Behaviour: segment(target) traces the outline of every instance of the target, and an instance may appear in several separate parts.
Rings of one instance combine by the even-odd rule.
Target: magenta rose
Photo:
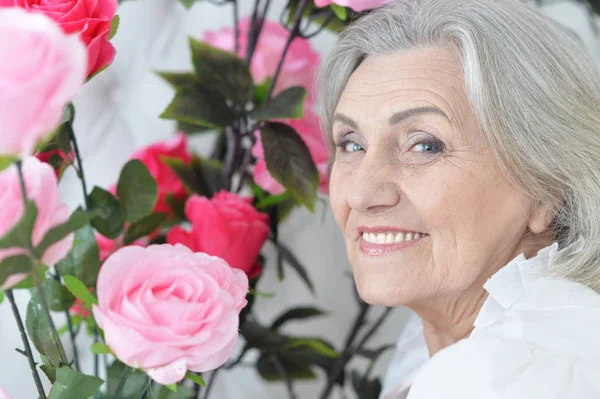
[[[176,200],[184,201],[188,194],[186,189],[181,181],[169,166],[163,161],[162,157],[173,158],[180,160],[186,164],[192,163],[192,157],[188,147],[187,138],[184,134],[179,133],[170,140],[155,143],[136,151],[131,157],[131,159],[140,159],[149,170],[152,176],[156,180],[158,187],[158,198],[154,210],[156,212],[163,212],[172,213],[171,208],[167,201],[168,195],[172,195]]]
[[[115,49],[108,40],[111,28],[111,22],[115,15],[118,5],[117,0],[0,0],[0,6],[12,6],[21,7],[29,11],[46,15],[58,23],[66,34],[77,34],[86,46],[88,59],[87,72],[88,78],[102,68],[112,63],[115,55]]]
[[[287,88],[294,86],[300,86],[306,88],[309,94],[309,103],[311,101],[314,73],[318,69],[320,62],[319,54],[312,49],[309,40],[298,37],[292,41],[285,59],[282,70],[275,88],[275,94]],[[276,22],[265,20],[259,40],[251,62],[251,72],[256,83],[261,83],[269,77],[273,77],[289,34],[286,29]],[[203,40],[211,46],[230,51],[234,51],[234,31],[229,27],[216,32],[206,32]],[[239,57],[245,57],[248,40],[248,35],[250,24],[250,18],[245,18],[240,20],[239,28],[240,32],[239,39]]]
[[[34,157],[28,157],[23,160],[23,172],[27,197],[34,202],[38,209],[38,215],[33,228],[32,241],[33,245],[37,246],[48,231],[52,228],[67,221],[69,214],[68,206],[60,202],[57,180],[53,170],[49,165],[43,163]],[[13,228],[23,214],[24,207],[18,173],[14,165],[0,172],[0,238]],[[73,235],[72,234],[48,248],[41,256],[42,262],[48,266],[53,266],[66,255],[73,245]],[[0,260],[25,252],[20,248],[9,248],[0,250]],[[25,278],[24,274],[10,276],[0,289],[6,289],[18,283]]]
[[[195,195],[191,196],[186,203],[185,210],[186,217],[191,221],[192,227],[190,232],[178,227],[172,228],[167,235],[167,242],[172,244],[181,243],[196,252],[205,252],[211,255],[221,257],[233,267],[241,270],[251,278],[256,277],[261,272],[261,266],[257,262],[258,255],[270,232],[268,218],[266,214],[257,211],[251,204],[252,199],[228,192],[222,190],[211,199]]]
[[[128,366],[144,369],[155,382],[166,385],[182,381],[187,371],[204,372],[220,367],[231,355],[237,343],[238,335],[239,313],[247,303],[248,280],[244,273],[229,266],[224,260],[201,253],[195,253],[182,245],[150,245],[146,248],[131,246],[120,249],[106,260],[99,273],[97,284],[98,304],[93,306],[93,314],[98,324],[104,331],[106,343],[117,357]]]
[[[86,64],[85,48],[77,37],[64,34],[58,26],[46,16],[29,13],[18,8],[0,8],[0,117],[0,155],[16,155],[27,156],[33,154],[37,144],[53,131],[59,122],[66,104],[75,96],[85,80]]]
[[[333,3],[345,7],[350,7],[355,11],[360,12],[369,9],[376,8],[391,2],[393,0],[314,0],[316,7],[322,7],[327,6]]]
[[[316,114],[312,111],[307,109],[303,118],[286,120],[280,121],[293,127],[300,136],[308,148],[320,175],[320,184],[319,189],[323,194],[328,194],[328,163],[330,151],[320,127]],[[282,194],[286,189],[274,179],[269,172],[264,157],[264,151],[260,137],[260,133],[256,132],[257,140],[255,145],[252,150],[252,155],[258,159],[253,171],[253,177],[256,184],[264,190],[274,195]]]

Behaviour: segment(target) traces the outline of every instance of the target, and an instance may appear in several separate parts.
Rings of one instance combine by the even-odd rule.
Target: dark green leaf
[[[252,100],[254,92],[254,86],[253,81],[248,64],[242,59],[235,54],[212,47],[206,43],[190,38],[189,42],[192,54],[192,61],[199,81],[206,85],[210,86],[221,93],[223,97],[242,107],[243,110],[247,103]]]
[[[48,399],[72,399],[79,398],[83,399],[92,396],[97,392],[98,392],[104,381],[97,377],[85,375],[67,366],[58,368],[56,375],[56,381],[49,394]]]
[[[9,277],[14,274],[23,273],[28,273],[32,271],[33,264],[31,258],[25,255],[16,255],[10,257],[4,258],[0,263],[0,286],[2,286]]]
[[[0,306],[3,302],[5,297],[4,291],[0,290]]]
[[[273,99],[269,102],[262,104],[252,111],[249,115],[253,120],[261,121],[279,119],[297,119],[302,117],[304,112],[304,107],[303,107],[306,96],[306,90],[301,87],[291,87],[281,92]]]
[[[272,78],[268,77],[260,84],[255,87],[255,102],[258,104],[262,104],[266,101],[269,90],[272,83]]]
[[[125,221],[121,212],[119,201],[113,194],[99,187],[94,187],[94,188],[89,196],[90,208],[95,210],[98,212],[98,216],[91,221],[92,226],[101,234],[106,237],[112,239],[117,239],[122,232]]]
[[[200,375],[188,371],[186,374],[186,378],[203,387],[207,386],[206,385],[205,381],[203,379]]]
[[[0,157],[0,171],[1,171],[11,166],[18,158],[14,156],[2,155]]]
[[[331,4],[330,6],[332,10],[340,20],[345,21],[347,18],[347,11],[345,7],[337,5],[338,4]]]
[[[182,132],[188,135],[192,135],[202,133],[211,132],[215,132],[214,128],[205,127],[198,125],[179,121],[177,123],[177,130],[178,132]]]
[[[135,159],[128,162],[124,167],[121,172],[117,186],[117,194],[119,198],[121,207],[121,211],[127,221],[134,223],[149,215],[152,211],[156,203],[158,195],[157,183],[150,173],[148,169],[140,160]]]
[[[215,89],[205,85],[197,84],[193,86],[184,87],[176,93],[175,97],[167,108],[160,116],[162,119],[171,119],[201,126],[208,128],[216,128],[230,125],[238,115],[227,103],[226,99]]]
[[[149,383],[149,377],[141,371],[137,370],[132,370],[127,379],[121,395],[121,399],[140,399],[141,394]],[[115,392],[125,368],[125,365],[116,359],[107,370],[107,379],[106,384],[107,388],[107,392],[111,394]],[[107,399],[112,397],[110,395]]]
[[[182,5],[187,9],[190,9],[195,2],[197,0],[179,0]]]
[[[293,381],[298,380],[311,380],[317,377],[309,365],[303,363],[294,357],[283,354],[276,354],[262,353],[257,361],[256,366],[257,369],[262,378],[268,381],[278,381],[283,379],[283,377],[278,371],[274,361],[273,356],[278,356],[280,362],[288,378]]]
[[[51,278],[45,280],[43,285],[44,289],[44,294],[48,304],[51,311],[60,312],[68,310],[73,304],[75,300],[74,296],[68,291],[66,287],[62,285],[59,281]]]
[[[68,221],[49,230],[44,237],[39,245],[37,246],[36,251],[38,254],[42,254],[52,245],[60,241],[73,232],[80,229],[88,224],[92,218],[96,216],[96,212],[86,212],[78,208],[70,217]]]
[[[117,33],[120,21],[120,19],[119,15],[115,15],[111,21],[110,27],[110,31],[109,35],[108,40],[111,40],[116,34]]]
[[[248,320],[240,326],[242,336],[244,337],[249,348],[256,348],[265,351],[273,351],[286,348],[285,347],[289,341],[289,338],[279,333],[262,326],[255,322]]]
[[[37,208],[33,201],[28,201],[24,213],[16,224],[2,237],[0,237],[0,249],[12,248],[14,247],[27,248],[31,246],[31,238],[34,224],[38,213]]]
[[[53,385],[56,379],[56,367],[51,364],[47,356],[43,355],[39,356],[41,357],[43,363],[40,367],[40,368],[44,373]]]
[[[313,307],[296,307],[288,310],[276,318],[272,324],[270,329],[277,330],[282,326],[289,321],[294,320],[302,320],[308,318],[325,315],[327,312],[317,308]]]
[[[132,243],[136,240],[143,237],[148,235],[156,230],[168,217],[168,213],[157,212],[149,215],[135,223],[129,226],[126,231],[124,237],[124,244],[128,245]]]
[[[90,226],[86,226],[77,231],[76,230],[73,248],[62,261],[57,264],[57,268],[61,276],[70,275],[76,277],[83,282],[86,286],[91,287],[95,284],[99,269],[100,263],[98,245],[93,230]]]
[[[177,392],[174,392],[165,386],[155,385],[156,388],[151,391],[150,398],[153,399],[194,399],[194,394],[193,389],[182,386],[178,387]]]
[[[262,210],[267,209],[268,207],[276,205],[285,201],[290,198],[291,198],[291,195],[287,192],[282,193],[284,194],[274,195],[270,195],[258,201],[259,202],[255,205],[257,209]]]
[[[19,289],[30,289],[35,286],[33,276],[32,274],[17,284],[10,288],[14,290]],[[34,265],[34,269],[37,273],[40,278],[40,280],[44,280],[46,278],[46,274],[48,267],[44,265],[38,264]]]
[[[68,289],[74,296],[82,301],[90,310],[93,305],[98,303],[98,301],[91,293],[84,283],[80,280],[73,276],[65,275],[63,277],[65,284]]]
[[[285,245],[278,241],[277,245],[278,253],[281,255],[282,259],[294,269],[305,283],[312,293],[314,294],[314,287],[312,282],[308,275],[308,273],[303,265],[299,262],[295,256]]]
[[[291,339],[287,346],[288,349],[291,349],[303,347],[309,348],[321,355],[332,358],[335,358],[339,356],[337,352],[326,345],[321,341],[317,339],[303,338],[295,338]]]
[[[311,153],[302,139],[291,126],[280,123],[265,123],[261,130],[261,134],[267,168],[273,178],[289,190],[296,200],[307,207],[310,211],[314,211],[319,183],[319,174],[312,158]]]
[[[382,354],[386,351],[395,347],[395,345],[393,344],[385,344],[387,345],[383,345],[380,347],[372,350],[366,349],[361,349],[356,352],[356,354],[364,357],[368,359],[373,362],[377,360],[381,354]]]
[[[195,74],[191,73],[181,73],[161,72],[156,73],[176,90],[189,86],[193,86],[199,82]]]
[[[93,354],[111,354],[112,352],[110,348],[105,344],[97,342],[91,345],[90,349]]]
[[[59,347],[59,343],[55,342],[50,327],[50,321],[48,315],[44,312],[39,293],[37,290],[34,290],[27,308],[26,321],[26,327],[29,337],[40,354],[46,355],[53,366],[58,367],[68,364],[65,358],[63,360]]]
[[[369,380],[360,375],[357,371],[353,370],[351,373],[352,379],[352,384],[353,388],[358,395],[359,399],[378,399],[382,388],[380,380],[378,379]]]

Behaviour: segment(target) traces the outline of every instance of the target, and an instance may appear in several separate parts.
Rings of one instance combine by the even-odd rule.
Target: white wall
[[[203,0],[187,12],[176,0],[130,0],[120,7],[121,24],[119,32],[113,41],[117,49],[117,56],[112,66],[85,86],[76,102],[77,112],[76,129],[84,159],[86,176],[91,185],[106,186],[114,182],[122,165],[134,149],[154,141],[169,138],[175,129],[174,123],[157,118],[172,97],[172,91],[152,72],[158,70],[191,70],[186,36],[201,37],[204,30],[231,25],[231,7],[216,7]],[[314,216],[300,209],[282,226],[281,239],[295,251],[307,267],[315,283],[317,296],[313,298],[291,269],[283,283],[277,282],[273,266],[267,267],[259,289],[277,294],[274,299],[259,299],[255,308],[260,320],[268,322],[283,309],[304,304],[315,304],[332,312],[330,316],[300,323],[290,324],[287,330],[296,334],[320,335],[340,345],[356,311],[351,280],[345,276],[349,269],[341,236],[333,222],[329,210],[321,205]],[[31,399],[36,395],[25,358],[13,350],[22,346],[8,302],[4,302],[0,307],[0,382],[16,399]],[[263,382],[252,368],[238,368],[220,374],[212,397],[221,399],[234,398],[286,398],[282,385]],[[600,60],[600,48],[589,27],[586,15],[580,7],[569,3],[562,3],[545,8],[549,14],[577,30],[596,58]],[[402,327],[406,314],[405,309],[397,309],[373,341],[373,346],[394,342]],[[81,202],[81,192],[76,178],[69,173],[61,184],[65,201],[74,206]],[[311,382],[296,384],[299,398],[314,398],[322,385]],[[335,35],[325,32],[314,40],[313,46],[324,55],[335,41]],[[286,0],[273,0],[272,17],[277,18]],[[27,293],[19,292],[16,297],[24,315],[27,300]],[[379,361],[376,373],[382,375],[391,353]],[[206,140],[201,138],[192,140],[198,150],[206,149]],[[242,14],[248,14],[252,1],[240,1]],[[80,352],[86,353],[90,341],[84,337],[80,340]],[[90,355],[82,359],[91,371]]]

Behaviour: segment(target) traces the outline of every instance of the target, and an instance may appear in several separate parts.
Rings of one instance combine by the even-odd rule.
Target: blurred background
[[[133,151],[150,143],[172,137],[176,127],[174,122],[160,119],[159,114],[166,108],[173,96],[172,89],[156,75],[155,71],[188,71],[192,69],[187,37],[202,38],[204,32],[232,26],[232,14],[230,6],[216,6],[207,1],[200,1],[187,10],[176,0],[129,0],[121,3],[118,13],[121,21],[118,33],[112,41],[117,50],[115,61],[108,69],[85,85],[75,102],[77,112],[75,128],[83,158],[88,186],[108,187],[117,180],[119,171]],[[288,272],[283,283],[277,280],[275,268],[268,262],[258,289],[275,294],[273,298],[259,298],[254,310],[261,322],[270,322],[285,308],[302,305],[314,305],[330,312],[327,316],[288,324],[284,330],[294,334],[320,336],[341,346],[357,310],[342,237],[334,223],[326,200],[320,202],[314,215],[299,207],[281,227],[280,240],[294,251],[308,270],[315,285],[316,297],[311,294],[294,272]],[[26,358],[13,349],[23,347],[8,304],[0,305],[0,368],[0,384],[17,399],[36,398],[36,391],[31,379]],[[262,380],[254,368],[249,366],[220,372],[210,397],[219,399],[240,398],[283,398],[288,396],[282,383],[268,383]],[[547,1],[542,4],[543,11],[575,31],[582,39],[596,60],[600,62],[600,37],[594,32],[594,18],[589,16],[589,5],[574,1]],[[408,313],[406,309],[398,308],[380,329],[369,346],[374,347],[395,342],[402,329]],[[62,197],[73,208],[82,203],[80,183],[70,168],[61,182]],[[316,381],[295,383],[298,398],[314,398],[323,386],[324,378]],[[312,39],[312,45],[323,57],[335,43],[337,34],[326,31]],[[191,137],[192,147],[201,154],[208,152],[210,136]],[[377,361],[373,375],[383,376],[393,351],[389,351]],[[272,0],[271,19],[277,20],[287,0]],[[90,372],[92,357],[88,350],[80,350],[81,361]],[[16,291],[16,298],[24,315],[28,293]],[[249,15],[252,5],[251,0],[239,1],[241,16]],[[82,335],[79,339],[80,348],[89,347],[92,341]],[[274,259],[274,249],[267,246],[267,259]],[[333,398],[353,397],[352,392],[340,393]],[[382,309],[375,309],[369,319],[373,321]],[[63,326],[64,320],[57,316],[57,326]],[[360,369],[366,365],[356,364]]]

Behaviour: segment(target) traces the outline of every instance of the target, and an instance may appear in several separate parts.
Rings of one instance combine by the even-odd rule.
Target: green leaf
[[[260,84],[255,87],[255,96],[254,96],[256,104],[262,104],[266,101],[268,93],[270,89],[272,82],[272,78],[268,77]]]
[[[228,126],[240,115],[227,104],[225,97],[213,88],[206,85],[196,84],[197,85],[184,87],[178,91],[170,104],[160,117],[164,119],[171,119],[208,128],[214,128]]]
[[[158,195],[157,183],[150,173],[148,169],[140,160],[135,159],[128,162],[124,167],[121,172],[117,186],[117,194],[119,198],[121,207],[121,211],[127,221],[134,223],[149,215],[152,211],[156,203]]]
[[[324,356],[328,357],[335,358],[339,356],[337,352],[329,347],[319,340],[315,339],[303,338],[297,338],[291,340],[287,346],[288,349],[303,347],[307,347]]]
[[[176,130],[180,132],[182,132],[188,135],[193,135],[197,134],[210,132],[214,132],[214,129],[212,128],[201,126],[194,124],[178,121]]]
[[[182,5],[187,9],[189,10],[195,2],[197,0],[179,0]]]
[[[347,11],[345,7],[335,4],[331,4],[330,6],[332,10],[340,20],[345,21],[346,21],[347,17]]]
[[[98,392],[104,381],[97,377],[85,375],[69,367],[60,367],[57,371],[56,376],[56,380],[49,394],[48,399],[61,399],[88,398]]]
[[[392,349],[396,346],[393,344],[386,344],[372,350],[366,349],[361,349],[357,351],[356,352],[357,355],[362,356],[368,359],[373,362],[377,360],[381,354],[390,349]]]
[[[139,370],[132,370],[127,379],[121,394],[121,399],[140,399],[140,395],[144,390],[150,381],[148,376],[143,372]],[[106,388],[108,393],[114,393],[124,372],[125,366],[122,362],[116,360],[107,368],[107,373]]]
[[[314,287],[312,282],[308,275],[308,273],[304,267],[297,259],[293,253],[283,244],[280,242],[276,243],[278,251],[283,260],[293,268],[297,272],[300,277],[305,283],[313,295],[314,293]]]
[[[73,304],[75,300],[74,296],[58,281],[54,279],[50,278],[45,280],[43,284],[44,290],[44,294],[48,303],[50,310],[57,312],[67,311]]]
[[[265,123],[261,130],[261,135],[267,168],[273,178],[289,190],[296,200],[307,207],[310,211],[314,211],[319,183],[319,175],[309,150],[301,138],[291,126],[280,123]]]
[[[379,379],[370,380],[362,376],[354,369],[351,373],[352,382],[352,386],[359,398],[364,399],[378,399],[380,395],[382,387]]]
[[[2,304],[4,300],[5,296],[4,291],[0,290],[0,304]]]
[[[256,208],[260,210],[263,210],[275,205],[279,204],[291,198],[291,195],[287,192],[282,193],[284,194],[274,195],[270,195],[262,199],[256,204]]]
[[[221,188],[221,169],[220,165],[214,165],[194,154],[193,159],[191,164],[187,164],[180,159],[167,157],[161,157],[161,160],[174,172],[189,191],[203,196],[210,197]]]
[[[122,232],[125,221],[121,212],[119,200],[111,193],[99,187],[94,187],[89,196],[90,208],[98,212],[98,216],[91,221],[92,226],[101,234],[106,237],[112,239],[118,238]]]
[[[258,296],[264,298],[271,298],[275,296],[277,294],[273,293],[268,293],[264,292],[251,288],[249,288],[248,293],[250,295]]]
[[[34,282],[33,275],[30,275],[17,284],[10,288],[14,290],[19,289],[30,289],[35,286]],[[46,274],[48,267],[41,264],[36,264],[38,265],[33,265],[34,269],[37,273],[40,278],[40,280],[44,280],[46,278]]]
[[[160,77],[168,83],[176,90],[180,90],[180,89],[198,84],[198,80],[195,74],[191,73],[183,73],[161,72],[156,72]]]
[[[90,349],[93,354],[112,354],[111,350],[107,345],[102,343],[96,342],[91,345]]]
[[[40,355],[41,358],[43,363],[40,367],[40,368],[44,373],[53,385],[56,379],[56,367],[52,365],[47,356],[43,355]]]
[[[75,232],[75,238],[73,247],[66,257],[58,263],[56,267],[61,276],[70,275],[76,277],[83,282],[86,286],[91,287],[95,285],[100,265],[99,252],[98,245],[93,230],[90,226],[86,226]]]
[[[205,388],[206,384],[202,377],[199,375],[188,371],[186,374],[186,378],[190,379],[192,381],[196,384],[201,386]]]
[[[74,328],[78,327],[81,323],[82,322],[82,318],[80,316],[76,315],[71,315],[71,324],[73,328]],[[64,323],[66,324],[64,325],[57,330],[57,334],[58,333],[60,337],[69,331],[69,327],[68,323]]]
[[[52,245],[60,241],[73,232],[80,229],[88,224],[95,215],[96,212],[86,212],[78,208],[70,217],[68,221],[49,230],[44,237],[39,245],[37,246],[36,251],[38,254],[42,254]]]
[[[291,87],[281,92],[272,100],[257,107],[257,108],[250,112],[249,116],[253,119],[259,121],[278,119],[297,119],[302,117],[304,113],[304,102],[307,94],[305,89],[301,87]]]
[[[179,386],[176,392],[171,391],[167,386],[162,386],[155,384],[154,386],[158,388],[157,390],[153,390],[150,395],[150,399],[194,399],[195,397],[193,390],[184,386]]]
[[[276,318],[276,320],[272,323],[271,328],[273,330],[277,330],[282,326],[289,321],[294,320],[301,320],[313,317],[326,315],[328,313],[318,308],[312,307],[296,307],[288,310]]]
[[[283,379],[276,367],[272,356],[278,356],[280,362],[288,379],[293,381],[298,380],[311,380],[317,377],[309,365],[303,363],[294,357],[284,354],[276,354],[272,355],[268,353],[262,353],[256,363],[256,367],[262,378],[268,381],[279,381]]]
[[[211,87],[221,93],[223,97],[244,108],[249,101],[251,101],[254,93],[254,86],[253,79],[248,64],[236,54],[212,47],[206,43],[189,38],[189,43],[192,54],[192,60],[198,80],[202,83]]]
[[[2,286],[11,275],[21,273],[31,273],[33,265],[30,257],[21,254],[5,258],[0,262],[0,286]]]
[[[74,276],[66,275],[63,277],[65,284],[68,289],[75,297],[79,299],[90,309],[91,309],[93,305],[98,303],[98,300],[91,294],[89,290],[83,282]]]
[[[120,22],[120,18],[119,15],[115,15],[111,21],[110,27],[110,31],[109,35],[108,40],[111,40],[116,34],[117,33]]]
[[[149,215],[135,223],[129,226],[126,231],[124,237],[124,244],[128,245],[132,243],[136,240],[140,238],[148,235],[157,229],[162,223],[168,219],[168,213],[158,212]]]
[[[172,392],[177,392],[178,388],[177,384],[175,383],[173,384],[166,385],[164,386]]]
[[[31,238],[34,224],[38,213],[37,208],[33,201],[28,201],[24,213],[16,224],[2,237],[0,237],[0,249],[4,249],[16,247],[27,248],[31,246]]]
[[[53,338],[50,327],[50,321],[48,316],[43,309],[39,292],[33,289],[31,298],[27,307],[26,320],[26,327],[29,337],[40,354],[47,356],[51,364],[56,367],[59,367],[67,364],[67,360],[62,358],[61,352],[59,348],[59,344]]]
[[[18,158],[14,156],[5,155],[1,155],[0,158],[0,171],[1,171],[11,166]]]

